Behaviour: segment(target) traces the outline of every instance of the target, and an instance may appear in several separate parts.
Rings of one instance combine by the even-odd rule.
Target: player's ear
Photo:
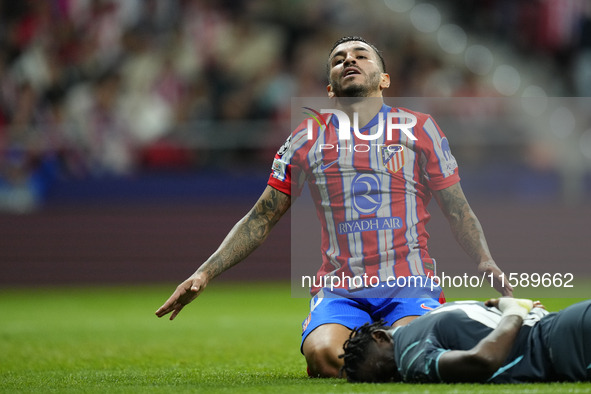
[[[390,78],[389,74],[385,73],[382,73],[381,76],[380,83],[380,87],[382,90],[390,87]]]
[[[332,86],[330,83],[327,87],[327,91],[329,99],[330,98],[334,98],[335,95],[333,91]]]
[[[380,329],[373,331],[372,334],[371,334],[375,341],[379,343],[382,342],[391,342],[392,340],[391,336],[387,333],[387,331]]]

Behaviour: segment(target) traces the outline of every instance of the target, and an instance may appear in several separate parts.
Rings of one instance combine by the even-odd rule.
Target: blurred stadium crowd
[[[290,97],[325,97],[327,81],[324,66],[331,45],[343,35],[362,35],[382,49],[393,85],[385,94],[392,97],[433,96],[441,97],[521,96],[529,84],[536,84],[535,96],[591,96],[591,3],[585,0],[433,0],[429,3],[411,0],[380,0],[368,1],[336,0],[317,1],[307,0],[0,0],[0,209],[22,209],[35,205],[55,179],[122,176],[158,169],[189,171],[201,168],[243,166],[267,170],[273,153],[289,133]],[[492,67],[499,57],[513,65],[497,75]],[[516,156],[524,152],[520,148],[512,151]],[[424,38],[432,32],[433,40]]]

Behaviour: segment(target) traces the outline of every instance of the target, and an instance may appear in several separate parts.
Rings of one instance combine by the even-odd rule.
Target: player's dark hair
[[[363,38],[359,36],[346,36],[348,37],[343,37],[337,41],[335,43],[331,49],[329,53],[329,58],[327,62],[327,75],[330,83],[330,56],[336,47],[344,43],[352,41],[357,41],[362,42],[366,44],[372,48],[379,58],[381,67],[383,73],[386,73],[386,67],[385,62],[381,53],[375,46]]]
[[[368,378],[366,373],[367,371],[364,367],[368,358],[370,345],[376,342],[371,334],[377,330],[386,330],[389,328],[383,319],[372,324],[366,323],[360,327],[355,328],[351,333],[348,340],[343,345],[344,354],[338,356],[344,359],[344,364],[341,368],[339,375],[341,378],[344,371],[349,382],[367,382]],[[375,381],[388,381],[391,377],[382,377],[376,376],[368,380]]]

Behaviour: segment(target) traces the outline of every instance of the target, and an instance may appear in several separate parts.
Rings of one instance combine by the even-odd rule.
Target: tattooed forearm
[[[450,224],[453,233],[457,241],[471,258],[478,263],[492,259],[481,225],[468,203],[466,199],[459,183],[445,189],[433,192],[434,196]]]
[[[210,280],[241,261],[254,251],[257,247],[261,245],[275,225],[289,208],[291,204],[291,197],[272,188],[268,187],[248,214],[235,225],[216,252],[199,268],[198,272],[205,272]]]

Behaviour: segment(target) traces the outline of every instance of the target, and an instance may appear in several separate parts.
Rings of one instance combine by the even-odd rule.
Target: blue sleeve
[[[439,360],[442,354],[449,350],[441,348],[434,337],[430,337],[414,343],[404,349],[398,362],[398,370],[402,377],[404,382],[421,383],[438,383],[442,381],[439,371]]]

